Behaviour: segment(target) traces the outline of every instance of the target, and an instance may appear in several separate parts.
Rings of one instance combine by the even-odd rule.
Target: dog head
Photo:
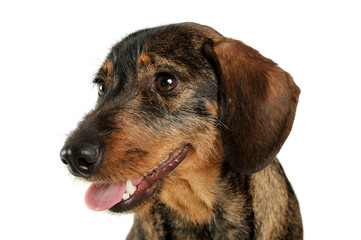
[[[89,207],[95,210],[109,209],[118,212],[136,210],[149,203],[156,197],[170,198],[193,181],[199,183],[192,188],[198,193],[202,201],[211,206],[214,200],[205,197],[201,194],[203,185],[212,185],[211,175],[215,179],[221,165],[227,164],[236,171],[243,174],[251,174],[264,168],[274,159],[291,130],[299,94],[299,90],[288,73],[284,72],[273,62],[239,41],[226,38],[211,28],[193,23],[183,23],[142,30],[130,35],[113,47],[99,71],[94,81],[99,89],[99,97],[96,106],[79,124],[69,136],[61,152],[61,159],[68,167],[71,173],[93,183],[86,194],[86,201]]]

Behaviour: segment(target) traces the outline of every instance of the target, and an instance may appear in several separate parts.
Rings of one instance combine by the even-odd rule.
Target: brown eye
[[[157,77],[155,80],[155,85],[157,90],[162,93],[167,93],[171,91],[177,87],[178,81],[173,77],[167,74],[162,74],[158,76]]]

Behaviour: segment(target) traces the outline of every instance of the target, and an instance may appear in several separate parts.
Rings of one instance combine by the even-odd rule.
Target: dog
[[[70,133],[60,153],[61,160],[73,175],[91,183],[85,195],[86,204],[91,210],[123,213],[134,213],[134,223],[127,239],[303,239],[303,227],[297,198],[276,156],[291,131],[300,91],[290,75],[271,60],[264,57],[257,51],[240,41],[225,37],[210,27],[193,23],[180,23],[141,30],[129,35],[113,47],[97,73],[94,82],[98,87],[98,99],[94,110],[87,114],[75,130]]]

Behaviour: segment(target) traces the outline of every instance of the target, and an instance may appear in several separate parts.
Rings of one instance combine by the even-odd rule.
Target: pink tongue
[[[92,210],[99,211],[107,210],[114,206],[116,204],[120,202],[125,191],[125,183],[115,184],[109,184],[97,185],[93,184],[91,184],[85,195],[85,202],[88,208]]]

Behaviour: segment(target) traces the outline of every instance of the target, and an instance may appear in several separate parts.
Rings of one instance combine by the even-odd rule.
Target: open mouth
[[[97,211],[110,210],[116,212],[121,212],[128,211],[140,205],[151,197],[152,197],[156,190],[157,189],[158,181],[166,176],[174,170],[187,156],[193,149],[192,144],[187,144],[173,152],[154,169],[148,173],[141,176],[139,178],[128,180],[124,183],[102,184],[92,183],[85,195],[85,201],[88,208]]]

